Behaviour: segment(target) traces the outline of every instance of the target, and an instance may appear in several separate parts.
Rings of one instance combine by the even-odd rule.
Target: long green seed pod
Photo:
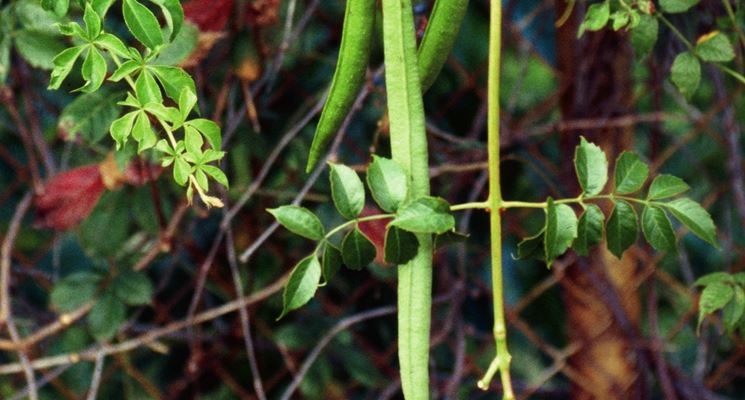
[[[409,200],[429,194],[428,152],[425,128],[424,111],[417,59],[415,31],[411,0],[383,0],[383,29],[387,100],[390,125],[390,137],[392,158],[404,169],[409,179]],[[428,366],[432,279],[432,235],[420,235],[416,236],[419,242],[418,252],[414,259],[398,267],[398,345],[402,390],[407,400],[429,400]]]
[[[464,17],[467,10],[468,0],[436,0],[418,50],[419,72],[423,94],[427,91],[434,82],[451,52],[457,38]]]
[[[315,134],[310,150],[306,171],[310,172],[320,158],[323,151],[330,140],[340,127],[353,104],[356,96],[364,82],[374,31],[376,9],[376,0],[347,0],[339,54],[331,86]]]

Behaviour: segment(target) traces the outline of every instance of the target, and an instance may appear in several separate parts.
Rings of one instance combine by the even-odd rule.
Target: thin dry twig
[[[26,379],[30,399],[34,400],[38,399],[38,391],[33,370],[25,350],[18,345],[21,341],[12,313],[12,309],[10,303],[10,277],[12,250],[14,243],[19,231],[23,218],[30,207],[32,197],[31,193],[27,193],[19,203],[13,216],[11,219],[9,228],[0,249],[0,324],[5,323],[12,341],[16,346],[19,358]]]

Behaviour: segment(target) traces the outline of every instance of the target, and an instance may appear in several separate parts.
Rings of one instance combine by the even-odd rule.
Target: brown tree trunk
[[[570,364],[579,376],[572,376],[572,399],[634,399],[642,396],[639,362],[633,342],[640,315],[640,305],[634,278],[637,271],[634,251],[628,251],[622,260],[618,260],[601,245],[588,259],[580,259],[568,268],[562,282],[570,340],[582,348],[570,358]],[[579,189],[575,177],[571,158],[580,134],[601,146],[608,154],[611,167],[619,150],[629,147],[632,137],[632,128],[602,128],[602,120],[632,113],[632,89],[631,70],[632,54],[627,35],[606,30],[595,33],[587,33],[578,41],[576,34],[584,11],[578,2],[571,18],[557,30],[557,51],[561,93],[560,104],[562,120],[596,119],[600,128],[588,131],[563,133],[560,142],[566,158],[563,163],[562,180],[569,193],[577,193]],[[556,0],[557,15],[561,15],[568,1]],[[606,216],[610,214],[611,205],[602,205]]]

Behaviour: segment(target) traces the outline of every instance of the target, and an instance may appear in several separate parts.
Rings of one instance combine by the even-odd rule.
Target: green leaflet
[[[363,183],[355,171],[345,165],[337,164],[330,164],[330,183],[333,202],[340,214],[345,218],[350,220],[355,218],[361,213],[365,203],[365,192]]]
[[[99,282],[103,279],[100,275],[88,272],[78,272],[69,275],[56,283],[50,295],[50,301],[52,306],[57,310],[61,312],[70,312],[80,307],[90,300],[95,296]]]
[[[624,251],[629,247],[636,242],[638,235],[638,226],[636,213],[633,207],[626,201],[621,200],[616,202],[613,210],[609,218],[606,223],[606,236],[608,249],[620,260]]]
[[[634,153],[627,151],[623,151],[617,159],[615,166],[615,192],[619,194],[628,194],[638,191],[642,187],[648,176],[649,170],[648,166]]]
[[[648,200],[655,200],[669,198],[688,191],[691,188],[681,179],[672,175],[662,174],[655,177],[650,186],[647,197]]]
[[[395,212],[399,207],[406,200],[408,192],[408,180],[406,174],[397,163],[389,159],[380,157],[373,155],[373,161],[368,168],[367,173],[367,182],[371,192],[372,196],[378,205],[386,212]]]
[[[699,204],[688,198],[681,198],[661,205],[668,209],[677,219],[697,236],[715,247],[719,247],[716,235],[716,228],[708,212]]]
[[[317,289],[322,273],[321,264],[314,254],[302,260],[293,268],[283,293],[283,308],[281,314],[277,319],[281,319],[289,312],[302,306],[312,299]]]
[[[450,213],[450,205],[443,199],[429,196],[425,196],[417,199],[405,205],[398,211],[397,215],[390,225],[395,226],[410,232],[417,233],[432,233],[441,234],[453,229],[455,224],[454,218]]]
[[[321,240],[324,236],[325,230],[318,217],[309,210],[305,208],[296,206],[289,205],[268,210],[277,220],[283,226],[294,233],[312,240]]]
[[[339,270],[341,267],[343,262],[342,255],[341,251],[332,244],[327,242],[325,245],[324,250],[322,257],[322,275],[325,281],[329,281]]]
[[[701,66],[699,61],[694,55],[689,52],[683,52],[676,57],[671,68],[671,79],[678,89],[685,97],[690,99],[698,87],[701,79]]]
[[[361,270],[373,261],[376,255],[376,249],[372,242],[361,231],[358,226],[350,230],[343,240],[341,249],[343,262],[347,267],[353,270]]]
[[[589,250],[600,242],[603,236],[603,225],[605,218],[601,209],[596,204],[587,204],[585,210],[578,221],[577,237],[572,246],[577,254],[584,256],[589,255]]]
[[[702,60],[710,62],[727,62],[732,61],[735,57],[735,52],[733,47],[726,35],[718,31],[716,31],[703,35],[698,41],[695,48],[695,52]]]
[[[574,162],[576,174],[581,187],[586,195],[595,195],[601,192],[607,182],[608,172],[608,162],[604,152],[597,145],[590,143],[582,136],[580,143],[576,148]]]
[[[664,210],[658,206],[649,205],[644,208],[641,220],[643,233],[646,239],[655,250],[660,251],[670,251],[674,252],[676,249],[676,237],[671,223]]]
[[[118,330],[121,325],[126,321],[126,304],[114,294],[112,290],[106,290],[98,300],[88,316],[87,320],[91,334],[99,341],[105,341],[111,339]]]
[[[570,247],[577,235],[577,219],[576,215],[571,207],[565,204],[555,204],[552,198],[547,199],[546,222],[544,240],[545,258],[548,266],[550,267],[554,259],[564,253]]]
[[[386,232],[384,246],[384,258],[385,262],[398,265],[401,264],[405,264],[416,256],[418,245],[417,239],[415,235],[409,232],[391,225]]]
[[[149,49],[154,49],[164,43],[164,41],[160,25],[154,14],[146,7],[136,0],[124,0],[122,5],[123,9],[123,15],[127,26],[134,37]]]

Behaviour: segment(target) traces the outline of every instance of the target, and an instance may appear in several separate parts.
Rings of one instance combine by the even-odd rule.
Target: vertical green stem
[[[501,217],[500,213],[503,202],[500,183],[500,150],[499,127],[500,106],[499,101],[500,78],[501,42],[501,0],[491,0],[490,5],[489,62],[488,69],[488,114],[487,118],[488,138],[489,207],[490,211],[490,227],[493,303],[494,322],[493,331],[496,344],[496,354],[485,375],[478,383],[479,388],[486,390],[496,372],[500,372],[504,400],[514,399],[509,370],[511,359],[507,346],[506,329],[504,310],[502,268]]]
[[[383,23],[386,82],[392,158],[404,169],[409,177],[409,199],[429,195],[428,155],[424,119],[424,112],[418,66],[414,21],[410,0],[383,0]],[[428,373],[432,272],[432,241],[430,235],[416,235],[420,245],[416,257],[408,263],[398,267],[398,340],[402,390],[407,400],[429,400],[429,384]]]

